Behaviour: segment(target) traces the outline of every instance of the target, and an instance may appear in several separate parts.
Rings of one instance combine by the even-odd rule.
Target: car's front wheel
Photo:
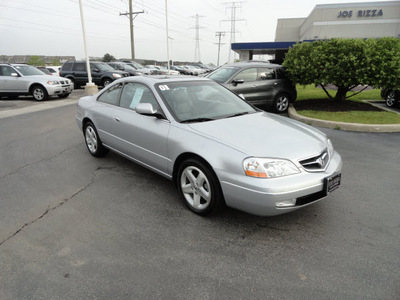
[[[399,98],[399,92],[397,92],[392,90],[388,92],[386,96],[386,105],[391,108],[397,106]]]
[[[104,156],[108,153],[108,149],[104,147],[98,135],[97,131],[95,127],[91,122],[87,122],[84,127],[84,133],[85,141],[88,151],[89,149],[90,154],[96,157],[100,157]]]
[[[104,80],[103,78],[102,85],[104,87],[105,87],[109,85],[112,81],[110,78],[105,78]]]
[[[41,86],[34,86],[32,89],[32,95],[36,101],[43,101],[48,99],[48,94],[45,88]]]
[[[287,111],[289,107],[290,101],[290,97],[286,94],[280,94],[276,96],[274,101],[273,104],[273,108],[275,112],[279,113],[283,113]]]
[[[206,164],[199,160],[194,158],[189,158],[180,165],[177,178],[176,177],[178,190],[184,202],[190,210],[199,215],[206,215],[218,211],[223,206],[224,202],[221,188],[218,179],[212,170]]]

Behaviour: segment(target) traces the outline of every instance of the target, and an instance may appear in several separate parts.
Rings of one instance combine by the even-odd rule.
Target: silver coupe
[[[221,85],[205,78],[188,78],[165,76],[138,76],[117,80],[95,95],[82,97],[78,102],[76,120],[83,133],[87,147],[91,155],[99,157],[111,150],[173,181],[181,197],[190,210],[200,215],[206,215],[221,209],[224,205],[256,215],[271,216],[293,211],[322,199],[340,186],[342,160],[325,134],[314,128],[288,118],[261,111]]]

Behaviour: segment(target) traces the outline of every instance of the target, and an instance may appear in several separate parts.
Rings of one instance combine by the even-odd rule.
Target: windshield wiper
[[[228,118],[240,116],[245,115],[250,113],[248,112],[240,112],[242,113],[238,113],[231,115],[230,115],[225,118]]]
[[[187,123],[202,122],[213,121],[216,119],[202,117],[200,118],[189,119],[181,121],[181,123]]]

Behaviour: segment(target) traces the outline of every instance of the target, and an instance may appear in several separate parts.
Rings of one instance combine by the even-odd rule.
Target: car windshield
[[[38,69],[34,67],[27,65],[15,66],[15,70],[16,68],[22,75],[26,76],[41,75],[45,75],[45,73]]]
[[[135,68],[139,69],[143,68],[143,65],[140,64],[136,62],[132,61],[131,63]]]
[[[131,71],[136,71],[136,69],[128,64],[124,64],[122,65],[126,70]]]
[[[92,67],[98,68],[100,71],[105,72],[111,72],[115,71],[115,69],[109,65],[105,63],[95,63],[97,64]]]
[[[211,73],[207,76],[206,77],[211,79],[217,82],[222,83],[226,82],[231,76],[239,70],[239,68],[235,67],[224,67],[226,68],[222,68],[218,69]]]
[[[185,123],[194,122],[200,122],[226,118],[257,112],[258,110],[249,104],[238,96],[227,89],[216,83],[211,81],[181,81],[177,82],[173,82],[161,83],[156,85],[158,91],[171,112],[177,121]]]

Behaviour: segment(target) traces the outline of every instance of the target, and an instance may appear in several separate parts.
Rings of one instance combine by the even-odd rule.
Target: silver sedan
[[[83,97],[78,102],[76,120],[79,127],[83,132],[85,141],[90,154],[96,157],[103,156],[111,150],[171,180],[176,184],[179,194],[189,209],[198,214],[205,215],[215,212],[225,205],[256,215],[271,216],[293,211],[327,197],[331,192],[340,186],[342,162],[341,156],[336,152],[326,135],[314,128],[287,118],[264,112],[254,107],[224,87],[208,79],[161,76],[123,78],[116,81],[95,95]]]

